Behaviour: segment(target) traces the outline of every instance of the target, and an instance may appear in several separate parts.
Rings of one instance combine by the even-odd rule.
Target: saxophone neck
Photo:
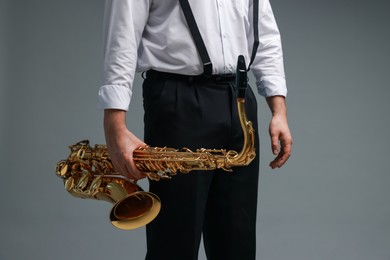
[[[254,130],[251,122],[247,119],[245,107],[245,98],[248,78],[247,77],[247,70],[244,57],[240,55],[237,62],[236,77],[237,99],[238,114],[244,137],[244,141],[243,146],[241,151],[232,158],[229,158],[233,166],[238,166],[247,165],[256,157],[255,151],[254,134]]]
[[[238,112],[241,126],[243,131],[244,140],[242,149],[237,155],[237,153],[231,158],[229,160],[232,166],[244,166],[248,165],[254,159],[256,155],[255,148],[255,141],[254,130],[252,124],[252,122],[248,120],[246,115],[245,108],[245,99],[237,98]]]

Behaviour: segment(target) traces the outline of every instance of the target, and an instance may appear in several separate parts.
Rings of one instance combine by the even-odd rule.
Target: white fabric
[[[150,69],[166,72],[189,75],[198,75],[203,73],[203,66],[188,28],[178,0],[106,0],[104,31],[104,82],[99,91],[98,105],[100,109],[113,108],[127,110],[130,102],[135,72],[146,71]],[[235,73],[235,69],[238,55],[244,55],[245,59],[249,64],[253,45],[252,8],[252,0],[189,0],[195,18],[213,65],[213,74]],[[259,93],[266,97],[277,95],[286,96],[287,92],[285,78],[280,34],[270,5],[269,0],[259,0],[259,36],[260,44],[253,64],[251,68],[255,76]]]

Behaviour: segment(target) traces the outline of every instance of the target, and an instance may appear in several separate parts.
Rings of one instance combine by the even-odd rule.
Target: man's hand
[[[269,127],[269,132],[271,139],[271,148],[273,153],[277,157],[270,163],[270,167],[273,169],[282,167],[290,157],[292,148],[292,137],[288,125],[287,115],[287,111],[285,103],[285,98],[281,96],[267,97],[267,101],[273,115]]]
[[[134,164],[133,159],[133,151],[137,148],[145,145],[145,143],[143,142],[127,129],[125,121],[126,112],[121,110],[107,109],[104,112],[104,123],[105,137],[109,154],[116,171],[120,174],[130,179],[134,180],[138,180],[146,177],[145,173],[138,170]]]

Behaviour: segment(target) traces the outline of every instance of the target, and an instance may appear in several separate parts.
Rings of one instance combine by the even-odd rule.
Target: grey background
[[[273,0],[272,4],[282,34],[289,91],[288,102],[290,126],[294,137],[293,156],[283,169],[272,171],[267,165],[272,158],[267,130],[270,114],[263,98],[258,98],[261,115],[261,171],[258,216],[258,259],[271,260],[347,260],[390,260],[390,177],[388,168],[389,152],[389,60],[390,18],[388,14],[389,4],[384,0],[367,1],[357,0],[330,1],[310,0],[283,1]],[[88,137],[93,143],[103,143],[102,113],[96,109],[96,94],[101,81],[101,33],[103,0],[37,0],[0,0],[0,71],[1,161],[0,260],[25,259],[143,259],[145,253],[144,228],[129,232],[115,229],[108,222],[109,203],[76,199],[66,193],[60,180],[54,175],[54,165],[68,155],[67,145]],[[138,77],[128,119],[128,127],[142,138],[142,101],[140,97],[140,78]],[[160,242],[175,250],[175,246],[162,237]],[[202,249],[199,259],[205,259]],[[147,189],[147,181],[140,184]]]

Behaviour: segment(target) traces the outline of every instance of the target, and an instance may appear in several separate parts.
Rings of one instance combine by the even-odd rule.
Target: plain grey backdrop
[[[389,98],[390,19],[388,1],[382,0],[297,0],[293,1],[271,0],[282,35],[289,92],[288,101],[290,126],[294,137],[293,156],[284,168],[272,171],[267,165],[272,158],[267,130],[270,114],[264,99],[258,96],[261,119],[261,170],[258,215],[258,260],[390,260],[390,243]],[[107,221],[111,205],[102,201],[76,199],[67,194],[60,179],[55,176],[54,170],[56,162],[67,157],[69,145],[87,137],[93,143],[104,143],[102,127],[102,112],[96,109],[96,95],[101,82],[103,0],[0,0],[0,102],[1,130],[0,169],[1,173],[0,260],[29,259],[51,260],[56,259],[143,259],[146,250],[144,228],[132,231],[117,230]],[[134,96],[128,116],[128,127],[142,139],[143,118],[141,94],[141,81],[138,74],[134,89]],[[175,251],[175,246],[161,236],[161,242]],[[142,180],[141,185],[147,189],[147,182]],[[199,259],[205,259],[202,248]]]

